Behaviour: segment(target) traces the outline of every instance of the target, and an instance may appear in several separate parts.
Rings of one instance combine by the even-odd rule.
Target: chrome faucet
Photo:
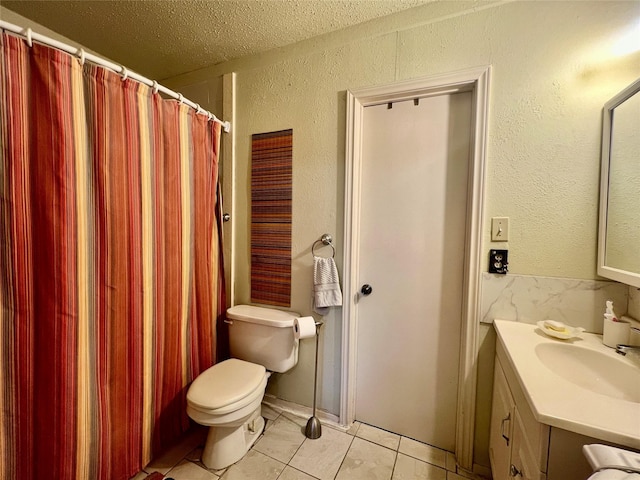
[[[635,346],[622,344],[618,344],[616,347],[616,353],[620,354],[624,356],[628,353],[634,353],[638,355],[640,355],[640,346]]]

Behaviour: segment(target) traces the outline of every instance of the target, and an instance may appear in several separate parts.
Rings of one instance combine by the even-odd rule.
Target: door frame
[[[343,277],[345,300],[342,311],[342,372],[340,403],[340,424],[349,426],[355,419],[356,371],[358,315],[358,272],[360,217],[361,204],[362,140],[364,108],[369,106],[423,97],[472,91],[472,123],[471,128],[465,248],[463,296],[455,452],[458,465],[470,471],[473,467],[473,454],[477,369],[477,343],[479,320],[482,240],[489,91],[491,66],[485,66],[458,72],[409,80],[381,86],[370,87],[347,92],[346,144]]]

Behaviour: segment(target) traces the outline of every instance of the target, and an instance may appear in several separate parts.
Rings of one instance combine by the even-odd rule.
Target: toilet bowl
[[[293,323],[298,314],[261,307],[239,305],[228,310],[227,315],[232,358],[214,365],[201,373],[192,383],[187,393],[187,415],[197,423],[210,428],[201,460],[206,467],[215,470],[223,469],[241,459],[260,436],[265,424],[261,414],[261,404],[271,372],[284,372],[290,369],[298,362],[298,340],[294,338]]]
[[[264,426],[264,421],[260,414],[261,405],[269,375],[263,366],[236,359],[229,359],[213,366],[205,371],[194,380],[187,394],[187,413],[196,423],[215,428],[210,428],[201,461],[209,468],[221,469],[239,460],[257,440]]]

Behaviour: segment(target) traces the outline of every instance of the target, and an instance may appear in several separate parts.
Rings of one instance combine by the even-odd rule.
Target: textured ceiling
[[[423,4],[431,0],[161,0],[118,1],[110,0],[57,1],[1,0],[2,6],[38,23],[108,58],[152,79],[163,79],[236,58],[266,51]]]

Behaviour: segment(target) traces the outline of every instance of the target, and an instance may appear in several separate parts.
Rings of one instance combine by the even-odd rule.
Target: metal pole
[[[310,439],[315,439],[320,438],[322,432],[320,420],[316,416],[316,407],[317,385],[318,358],[319,344],[319,340],[320,326],[324,323],[320,321],[315,321],[316,329],[315,361],[314,382],[313,405],[313,412],[312,416],[307,422],[305,430],[305,436]]]

